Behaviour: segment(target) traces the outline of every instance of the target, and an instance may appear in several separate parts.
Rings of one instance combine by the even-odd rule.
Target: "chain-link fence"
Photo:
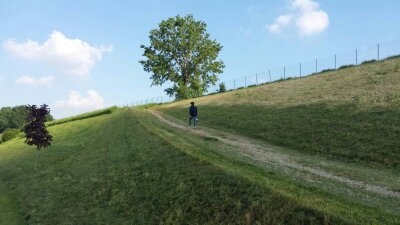
[[[219,82],[215,85],[209,87],[206,94],[211,94],[219,92],[219,84],[224,83],[226,90],[234,90],[251,86],[259,85],[292,78],[298,78],[308,76],[317,73],[330,70],[334,70],[350,66],[354,66],[369,62],[383,60],[400,54],[400,40],[394,41],[367,46],[336,54],[307,61],[275,68],[267,69],[264,71],[241,77],[226,81]],[[175,100],[173,97],[165,96],[160,96],[132,102],[122,106],[134,106],[148,104],[155,104],[171,102]]]

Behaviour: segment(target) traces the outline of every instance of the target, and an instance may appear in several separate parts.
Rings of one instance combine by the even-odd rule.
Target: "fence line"
[[[335,70],[342,68],[358,65],[375,61],[380,61],[395,56],[399,56],[400,52],[400,40],[396,40],[390,42],[380,43],[373,45],[357,48],[353,50],[318,58],[305,62],[301,62],[297,64],[285,65],[283,67],[269,68],[264,72],[259,72],[246,76],[220,82],[225,84],[226,90],[234,90],[257,85],[295,78],[299,78],[326,71]],[[164,95],[156,97],[143,99],[123,105],[121,106],[136,106],[140,105],[166,103],[174,101],[176,100],[172,97]],[[210,94],[217,93],[219,90],[218,84],[208,87],[206,94]]]

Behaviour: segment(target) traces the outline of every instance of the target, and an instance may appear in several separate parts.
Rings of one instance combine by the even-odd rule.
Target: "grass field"
[[[391,193],[398,194],[400,185],[399,171],[400,123],[400,59],[391,59],[319,74],[304,78],[285,81],[195,99],[199,109],[200,129],[197,134],[190,132],[185,125],[189,100],[163,105],[119,109],[115,107],[47,123],[54,140],[51,147],[40,152],[37,172],[34,171],[35,149],[24,144],[21,136],[0,145],[0,225],[31,224],[234,224],[400,224],[400,209],[397,198],[371,191],[307,172],[281,166],[245,154],[234,146],[223,143],[222,139],[239,142],[247,137],[255,138],[250,141],[263,144],[252,150],[265,154],[272,154],[265,149],[271,149],[301,164],[326,171],[341,177],[383,186]],[[160,111],[172,116],[184,129],[175,128],[148,112],[148,108]],[[239,134],[231,138],[228,134]]]
[[[239,154],[240,150],[230,144],[226,145],[221,139],[225,138],[229,144],[235,140],[243,144],[246,140],[215,130],[204,129],[196,130],[188,128],[186,124],[182,124],[183,130],[162,122],[147,113],[140,113],[141,122],[159,136],[179,149],[195,157],[206,161],[226,171],[230,171],[257,183],[274,192],[290,198],[307,207],[315,209],[337,218],[341,218],[345,221],[356,224],[396,224],[400,223],[398,199],[387,196],[376,196],[369,192],[365,192],[359,189],[352,189],[345,185],[326,179],[286,167],[282,167],[273,163],[260,161],[259,157],[251,157],[245,154]],[[364,168],[356,164],[340,163],[323,159],[319,157],[309,157],[299,152],[297,155],[305,165],[311,165],[316,163],[315,168],[324,167],[336,174],[346,174],[358,180],[375,181],[384,185],[392,186],[393,190],[399,190],[400,181],[398,176],[388,171]],[[245,145],[243,150],[270,148],[271,146],[263,145],[251,146]],[[276,150],[293,159],[294,154],[288,150],[280,148]],[[255,140],[250,141],[254,143],[259,143]],[[218,135],[215,139],[213,135]]]
[[[318,155],[343,161],[360,162],[373,167],[388,168],[399,171],[400,165],[400,58],[394,58],[386,60],[322,73],[303,78],[280,82],[203,97],[195,99],[199,112],[199,125],[227,131],[261,139],[276,145],[287,147],[294,150]],[[188,120],[187,109],[191,99],[155,107],[154,108],[183,121]]]
[[[14,139],[0,145],[0,224],[160,224],[339,224],[353,224],[351,222],[305,205],[292,198],[230,170],[212,164],[209,157],[197,157],[174,142],[160,137],[156,128],[146,125],[151,119],[142,113],[129,110],[117,110],[110,114],[69,122],[49,128],[55,139],[52,147],[41,152],[37,171],[33,170],[35,154],[35,149],[24,145],[23,139]],[[207,145],[203,148],[207,153]]]

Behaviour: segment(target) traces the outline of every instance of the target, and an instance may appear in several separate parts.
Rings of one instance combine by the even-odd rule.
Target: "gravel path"
[[[255,160],[269,163],[273,163],[285,168],[290,168],[301,171],[306,172],[325,178],[333,180],[337,182],[343,183],[352,187],[361,189],[381,195],[391,197],[400,198],[400,192],[396,192],[391,190],[386,187],[370,184],[345,177],[336,175],[328,171],[323,170],[319,168],[304,165],[295,161],[288,156],[272,148],[269,148],[253,142],[248,138],[223,132],[223,135],[212,134],[204,129],[195,129],[185,126],[180,122],[176,122],[176,119],[157,111],[148,110],[161,121],[173,127],[185,130],[199,136],[204,136],[218,139],[220,141],[231,146],[235,147],[238,153],[250,157]]]

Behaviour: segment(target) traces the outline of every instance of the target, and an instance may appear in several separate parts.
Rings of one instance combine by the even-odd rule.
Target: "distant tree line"
[[[28,114],[28,110],[26,106],[24,105],[20,105],[22,106],[8,107],[2,107],[0,110],[0,133],[2,133],[7,129],[22,129],[23,127],[27,122]],[[47,121],[50,121],[54,119],[50,114],[47,119]]]

